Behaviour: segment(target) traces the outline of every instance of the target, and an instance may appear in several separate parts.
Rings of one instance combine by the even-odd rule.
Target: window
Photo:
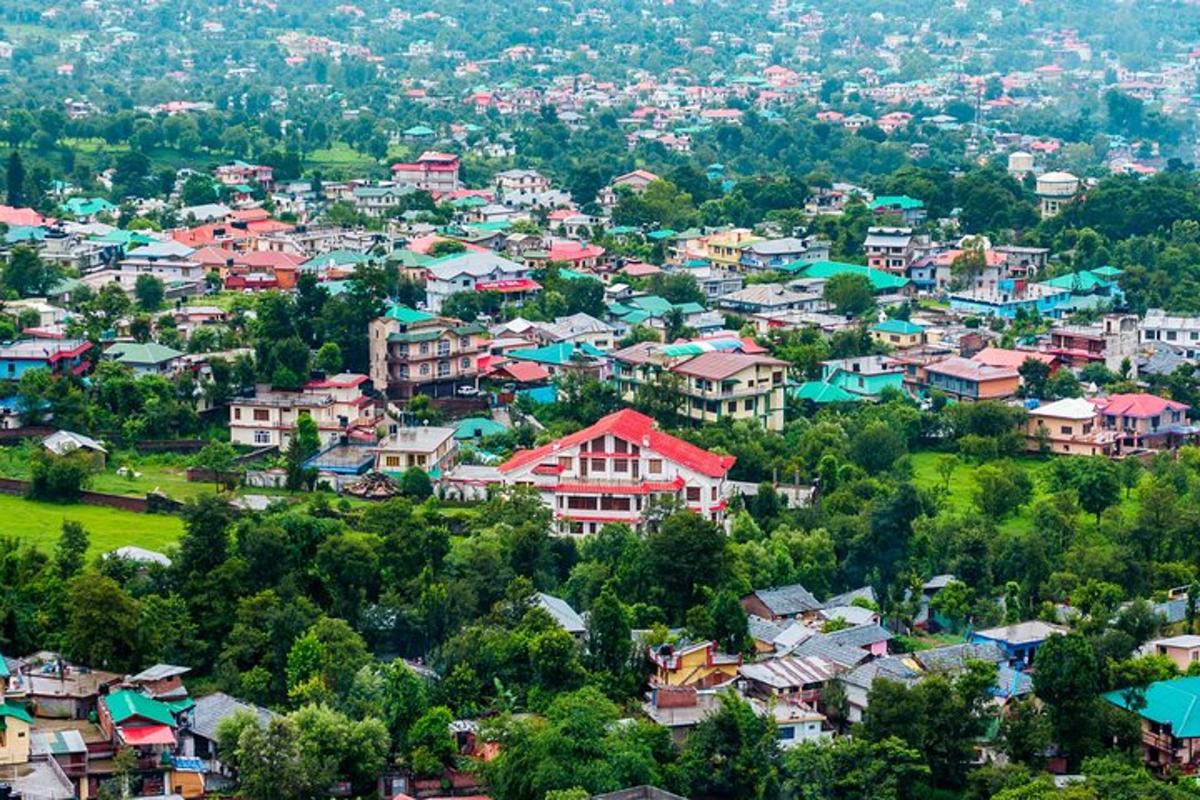
[[[260,445],[270,444],[270,432],[261,430],[254,431],[254,443]]]
[[[686,488],[686,500],[689,502],[699,502],[701,499],[701,493],[699,487],[690,486]]]
[[[782,726],[777,729],[777,735],[780,740],[794,740],[796,735],[795,726]]]
[[[239,420],[242,418],[241,412],[241,408],[234,408],[234,419]]]
[[[419,350],[421,355],[429,355],[429,343],[421,343]]]
[[[450,353],[450,343],[446,340],[440,340],[438,343],[438,357],[447,357]]]
[[[649,459],[649,472],[652,474],[658,474],[662,473],[663,467],[663,461],[660,459]]]
[[[591,461],[591,471],[604,471],[605,467],[605,463],[604,459],[600,458],[592,458]]]
[[[624,473],[628,472],[629,466],[629,462],[623,458],[618,460],[614,460],[613,465],[613,471],[619,473]]]
[[[748,398],[744,400],[743,407],[743,411],[753,411],[755,406],[755,402],[753,398]]]
[[[387,455],[384,459],[385,466],[390,467],[401,467],[401,457],[394,455]]]
[[[1073,427],[1064,425],[1065,426],[1060,426],[1060,433],[1062,434],[1069,435],[1073,434]]]
[[[470,359],[467,357],[462,357],[460,360],[460,368],[464,370],[469,369],[470,365]]]
[[[253,419],[256,421],[268,421],[270,418],[269,411],[266,409],[255,409],[253,413]]]
[[[430,375],[430,366],[427,362],[421,365],[420,371],[421,375],[426,376]]]

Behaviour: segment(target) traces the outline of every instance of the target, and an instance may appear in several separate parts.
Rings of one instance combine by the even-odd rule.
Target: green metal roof
[[[388,309],[385,314],[386,317],[398,320],[403,323],[408,324],[413,324],[428,321],[434,319],[435,315],[403,305],[397,304]]]
[[[925,330],[920,326],[905,320],[893,319],[889,319],[871,326],[871,330],[878,331],[884,333],[893,333],[901,335],[919,335]]]
[[[182,352],[166,346],[155,343],[119,343],[112,345],[104,354],[122,364],[139,365],[155,365],[183,356]]]
[[[6,663],[1,653],[0,656],[0,678],[6,678],[10,676],[10,673]]]
[[[355,265],[367,262],[369,258],[368,254],[349,250],[337,250],[319,255],[303,263],[303,267],[321,267],[345,265]]]
[[[861,398],[835,385],[819,381],[807,381],[792,391],[793,396],[803,400],[807,400],[817,404],[823,404],[849,402],[858,402]]]
[[[1092,270],[1083,270],[1063,275],[1041,282],[1044,286],[1076,292],[1087,292],[1097,288],[1106,288],[1112,285],[1113,281],[1109,273],[1101,274]]]
[[[173,727],[176,721],[168,705],[131,690],[121,690],[102,698],[114,722],[119,725],[132,718],[137,717]]]
[[[671,238],[675,236],[677,232],[672,229],[667,228],[654,231],[648,234],[648,238],[654,240],[663,240]]]
[[[912,210],[924,208],[924,202],[906,195],[894,196],[885,195],[876,197],[869,207],[873,210],[891,208],[899,208],[903,210]]]
[[[566,366],[571,364],[578,358],[594,358],[607,357],[604,352],[586,343],[561,342],[539,348],[515,350],[508,352],[507,356],[513,359],[557,366]]]
[[[504,433],[507,429],[504,425],[492,419],[484,417],[471,417],[459,421],[453,438],[460,440],[479,438]]]
[[[910,283],[909,279],[861,265],[830,261],[809,262],[797,261],[781,267],[781,271],[798,273],[808,278],[819,279],[828,279],[840,274],[856,274],[866,277],[876,292],[901,289]]]
[[[674,306],[667,299],[654,295],[649,295],[645,296],[630,298],[627,302],[628,305],[646,312],[654,316],[662,316],[669,312]]]
[[[5,718],[13,718],[21,720],[28,724],[33,725],[33,720],[30,714],[22,707],[10,702],[0,704],[0,723],[3,723]]]
[[[1136,712],[1142,717],[1161,724],[1170,724],[1174,736],[1181,738],[1200,737],[1200,677],[1182,677],[1153,683],[1145,689],[1144,696],[1145,706]],[[1122,708],[1129,708],[1121,690],[1104,693],[1102,697],[1110,703]]]

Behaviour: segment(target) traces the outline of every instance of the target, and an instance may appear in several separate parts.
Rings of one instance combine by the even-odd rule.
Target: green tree
[[[824,284],[823,297],[829,303],[841,314],[853,316],[860,316],[871,310],[875,303],[873,286],[865,276],[849,273],[834,275]]]
[[[1046,705],[1056,740],[1075,765],[1091,749],[1096,731],[1093,716],[1097,701],[1098,681],[1098,666],[1094,651],[1086,638],[1076,632],[1059,636],[1052,636],[1043,643],[1035,655],[1033,681],[1035,693]]]
[[[12,150],[8,159],[6,173],[6,197],[8,206],[21,207],[25,205],[25,185],[26,177],[24,165],[20,155],[17,151]]]
[[[166,288],[162,280],[152,275],[142,274],[136,278],[134,294],[140,308],[146,311],[158,311],[162,306]]]
[[[413,723],[408,733],[408,743],[412,768],[419,776],[428,777],[440,776],[446,767],[451,766],[457,754],[457,749],[450,727],[454,719],[452,712],[444,706],[438,706],[429,709]]]
[[[976,486],[974,496],[975,505],[982,514],[995,521],[1003,520],[1031,499],[1033,487],[1032,481],[1024,469],[1010,461],[994,464],[986,464],[977,468],[974,475]]]
[[[193,458],[193,465],[210,473],[215,487],[219,491],[222,486],[227,483],[237,464],[237,452],[231,444],[221,441],[216,441],[206,444]]]
[[[587,620],[587,652],[594,668],[605,670],[614,675],[618,675],[630,664],[631,645],[628,615],[612,586],[605,586],[593,602]]]
[[[343,359],[341,349],[336,342],[325,342],[318,350],[316,356],[316,366],[327,374],[335,374],[341,371],[343,364]]]
[[[44,262],[36,250],[24,244],[20,244],[13,247],[3,268],[3,281],[5,287],[23,297],[42,295],[59,279],[59,271]]]
[[[138,604],[113,579],[94,573],[83,573],[69,581],[67,597],[68,615],[65,632],[65,653],[73,662],[89,664],[97,668],[120,671],[128,669],[138,663],[138,646],[140,613]]]
[[[56,547],[55,554],[55,562],[58,568],[60,576],[64,579],[70,579],[82,570],[90,543],[89,534],[79,522],[68,520],[64,520]]]
[[[1121,481],[1118,469],[1110,460],[1099,458],[1082,459],[1076,464],[1075,485],[1081,507],[1086,511],[1095,515],[1097,524],[1103,511],[1118,501],[1120,497]]]
[[[726,692],[720,696],[720,709],[708,716],[689,734],[680,759],[680,767],[690,795],[737,800],[763,800],[776,797],[780,786],[779,755],[774,721],[757,714],[751,706],[732,692]]]

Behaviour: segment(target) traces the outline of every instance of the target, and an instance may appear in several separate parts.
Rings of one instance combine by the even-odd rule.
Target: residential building
[[[837,275],[846,274],[860,275],[868,280],[876,295],[901,295],[912,296],[915,292],[916,287],[910,279],[902,274],[898,274],[857,264],[829,261],[821,261],[816,263],[796,262],[786,266],[783,271],[791,273],[806,281],[823,283]]]
[[[395,308],[388,314],[371,322],[368,329],[371,379],[377,389],[391,399],[407,401],[417,394],[424,394],[434,398],[452,397],[463,387],[477,388],[478,372],[477,358],[486,354],[486,329],[477,323],[466,324],[451,318],[434,317],[423,312]]]
[[[172,374],[178,369],[185,354],[172,348],[152,342],[143,343],[133,342],[118,342],[108,347],[103,354],[103,358],[129,367],[135,375],[161,375]]]
[[[1115,394],[1105,399],[1100,408],[1101,417],[1104,428],[1118,433],[1121,447],[1137,448],[1144,447],[1172,447],[1194,436],[1197,430],[1186,422],[1189,405],[1146,393]]]
[[[445,300],[452,295],[461,292],[497,292],[517,303],[540,291],[542,287],[530,278],[530,267],[494,253],[468,252],[451,256],[429,263],[426,267],[426,306],[432,313],[440,313]]]
[[[456,191],[460,188],[459,175],[461,161],[457,155],[426,150],[415,162],[393,164],[391,170],[394,181],[401,184],[409,184],[418,189],[435,194],[444,194]]]
[[[1112,431],[1103,429],[1096,405],[1092,400],[1081,398],[1066,398],[1027,410],[1026,426],[1026,448],[1032,452],[1047,452],[1074,455],[1110,455],[1115,451],[1117,435]]]
[[[585,344],[602,351],[612,348],[616,342],[616,329],[610,324],[582,312],[576,314],[557,318],[551,323],[539,325],[538,332],[552,342],[568,342],[580,345]]]
[[[644,712],[656,723],[670,730],[673,741],[680,745],[695,727],[721,708],[721,693],[735,690],[728,687],[720,687],[699,689],[693,686],[653,686],[643,707]],[[826,717],[805,705],[786,702],[765,702],[757,697],[742,697],[758,715],[773,718],[778,747],[785,749],[807,742],[821,741],[831,735],[825,728]],[[664,797],[656,793],[652,800],[677,800],[672,796]],[[619,797],[612,795],[610,800],[634,800],[623,793]]]
[[[649,385],[667,387],[679,397],[678,413],[695,423],[714,422],[725,418],[754,420],[768,430],[781,431],[784,425],[785,390],[787,363],[760,352],[744,352],[745,345],[740,339],[715,339],[672,345],[643,343],[612,353],[614,378],[622,398],[631,402],[641,387]]]
[[[1020,384],[1020,374],[1016,369],[990,366],[956,356],[941,361],[928,364],[924,367],[928,389],[939,391],[959,401],[973,401],[1008,398],[1015,395]]]
[[[582,430],[532,450],[520,450],[498,468],[504,485],[531,485],[539,491],[543,501],[554,513],[557,532],[575,534],[596,533],[606,522],[622,522],[640,530],[654,504],[670,499],[711,520],[723,522],[727,501],[726,475],[736,459],[709,452],[656,429],[653,419],[630,409],[621,409]]]
[[[101,730],[117,752],[131,752],[136,769],[131,779],[134,796],[151,796],[167,794],[167,790],[174,788],[167,779],[171,773],[172,755],[177,743],[176,731],[180,726],[174,707],[131,689],[120,689],[99,698],[97,720]]]
[[[10,675],[3,657],[0,657],[0,766],[29,763],[30,757],[33,719],[24,706],[8,699],[6,689]]]
[[[1134,713],[1141,718],[1141,748],[1143,760],[1149,768],[1161,774],[1174,772],[1193,773],[1200,765],[1200,677],[1180,677],[1173,679],[1153,682],[1136,693],[1120,689],[1105,693],[1100,696],[1109,703]]]
[[[869,267],[902,276],[907,274],[908,269],[915,257],[914,238],[911,228],[895,228],[873,227],[868,229],[868,233],[863,246],[867,256]]]
[[[724,295],[717,300],[718,307],[739,313],[754,314],[777,312],[790,310],[811,311],[825,311],[829,306],[820,293],[795,291],[778,284],[756,284]]]
[[[0,380],[17,380],[26,372],[33,369],[45,369],[56,375],[72,374],[79,375],[90,369],[91,363],[85,357],[92,349],[92,345],[88,340],[74,339],[28,339],[0,345]]]
[[[221,760],[217,731],[223,721],[239,713],[254,715],[265,726],[275,717],[274,713],[264,708],[246,703],[222,692],[198,697],[185,726],[179,733],[178,755],[188,758],[199,759],[203,768],[205,789],[209,791],[229,791],[234,789],[233,773]]]
[[[738,271],[745,269],[742,265],[742,257],[744,248],[750,245],[766,242],[763,238],[754,234],[749,228],[735,228],[718,233],[713,234],[706,239],[704,246],[709,263],[721,270]],[[778,266],[783,266],[788,261],[780,261]]]
[[[411,184],[385,185],[356,186],[351,193],[351,201],[357,211],[367,216],[375,218],[382,218],[391,216],[394,209],[398,208],[404,197],[416,190]]]
[[[1140,322],[1140,341],[1145,342],[1163,342],[1188,348],[1188,358],[1200,356],[1200,317],[1177,314],[1169,314],[1161,309],[1148,309]]]
[[[388,435],[376,445],[375,471],[397,477],[410,468],[418,468],[434,476],[439,475],[456,464],[459,443],[455,437],[456,428],[433,426],[399,427],[393,426]]]
[[[1186,673],[1192,664],[1200,661],[1200,636],[1189,634],[1185,634],[1153,640],[1146,646],[1152,654],[1166,657],[1171,659],[1182,673]]]
[[[540,592],[535,595],[535,604],[547,612],[562,629],[578,640],[582,640],[587,631],[586,624],[584,620],[566,600],[544,593]]]
[[[917,226],[927,219],[927,212],[923,201],[904,195],[895,196],[887,195],[879,195],[867,206],[878,216],[898,216],[903,224],[907,226]]]
[[[652,687],[689,687],[701,689],[722,685],[736,678],[742,663],[741,654],[727,654],[719,651],[715,642],[705,641],[677,646],[669,644],[660,645],[649,649],[649,657],[652,667],[650,682]]]
[[[925,344],[925,328],[906,320],[896,319],[888,319],[870,326],[869,333],[873,339],[896,349],[905,349]]]
[[[232,443],[258,447],[274,446],[284,449],[288,446],[297,423],[302,416],[310,416],[317,425],[322,448],[328,448],[348,438],[374,441],[376,426],[382,418],[374,398],[364,392],[367,376],[353,373],[341,373],[325,379],[311,381],[299,390],[279,390],[263,385],[257,386],[254,396],[233,398],[229,405],[230,438]]]
[[[796,262],[814,262],[828,260],[830,253],[830,243],[813,238],[803,239],[795,237],[752,241],[740,247],[740,257],[737,266],[746,271],[771,271]],[[710,238],[709,247],[710,258],[712,258],[712,241]]]
[[[533,169],[512,169],[497,172],[494,177],[494,187],[499,198],[511,193],[520,195],[537,194],[549,191],[551,186],[550,179]]]
[[[1073,300],[1071,290],[1044,284],[1026,284],[1020,281],[1008,279],[999,282],[998,288],[967,289],[952,291],[949,296],[951,311],[961,314],[984,316],[995,316],[1007,319],[1014,318],[1020,309],[1026,313],[1036,312],[1039,316],[1057,318],[1063,316]]]
[[[273,168],[269,166],[251,164],[240,160],[236,160],[230,163],[218,166],[215,171],[215,177],[218,182],[226,186],[234,186],[245,185],[256,186],[269,191],[273,184]]]
[[[609,210],[616,206],[618,199],[618,194],[617,190],[621,187],[626,187],[634,193],[641,193],[653,182],[659,180],[659,176],[648,171],[639,169],[616,177],[606,186],[601,189],[596,198],[597,204]],[[586,202],[586,199],[575,198],[580,202]]]
[[[855,358],[835,360],[822,362],[822,383],[834,386],[859,397],[877,401],[886,389],[903,390],[905,370],[896,360],[886,356],[864,356]]]
[[[1033,620],[1000,627],[978,630],[971,634],[970,641],[974,644],[993,644],[1001,649],[1010,666],[1022,669],[1032,666],[1037,650],[1050,636],[1067,634],[1067,627],[1038,620]]]
[[[741,598],[741,604],[746,613],[765,619],[775,621],[787,619],[814,619],[825,605],[803,586],[799,584],[793,584],[788,586],[758,589]]]

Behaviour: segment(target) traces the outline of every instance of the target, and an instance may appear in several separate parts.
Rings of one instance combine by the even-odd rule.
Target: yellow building
[[[897,349],[905,349],[922,345],[927,343],[924,328],[908,321],[896,319],[889,319],[870,327],[869,332],[873,339]]]
[[[6,699],[5,692],[9,675],[4,659],[0,657],[0,765],[11,765],[28,763],[30,757],[32,718],[24,707]]]
[[[739,271],[742,257],[742,249],[747,245],[764,240],[748,229],[738,228],[723,233],[715,234],[709,238],[705,244],[707,258],[713,267],[734,271]]]
[[[671,645],[662,645],[650,650],[650,659],[654,668],[651,683],[661,686],[705,688],[722,685],[736,678],[742,662],[741,656],[718,652],[714,642],[703,642],[677,648]]]

